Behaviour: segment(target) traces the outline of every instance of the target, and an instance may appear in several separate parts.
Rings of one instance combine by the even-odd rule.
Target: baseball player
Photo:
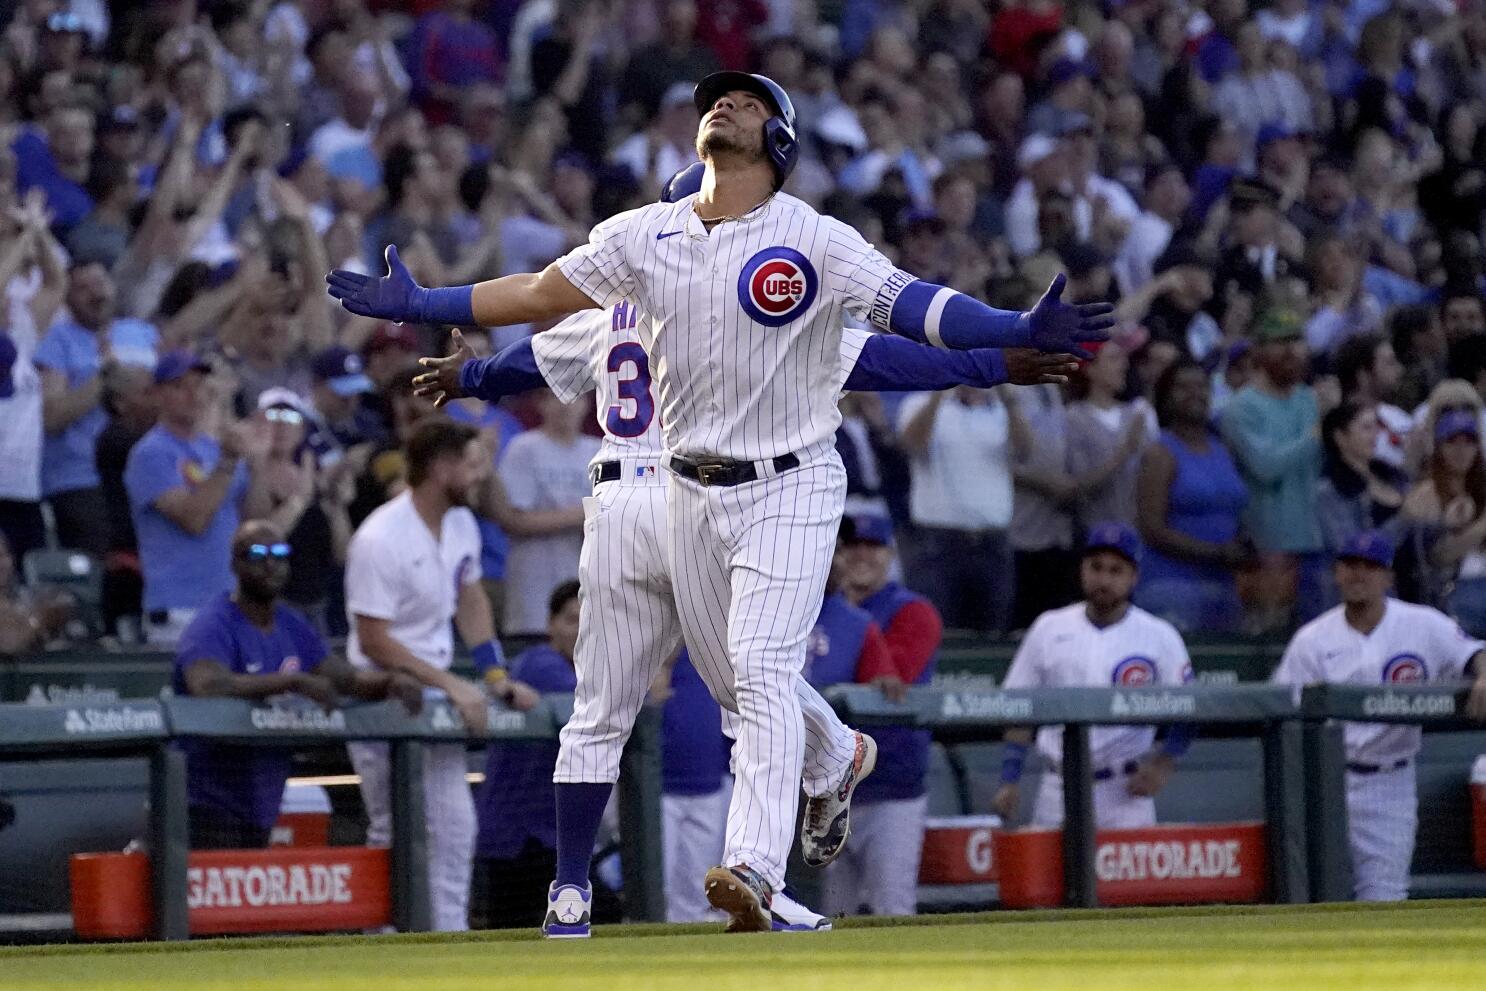
[[[1296,686],[1326,682],[1370,685],[1454,680],[1474,674],[1466,711],[1471,718],[1486,719],[1486,644],[1467,636],[1453,620],[1433,608],[1390,598],[1394,546],[1382,531],[1363,531],[1344,544],[1333,568],[1342,603],[1297,630],[1272,678],[1274,682]],[[1418,725],[1347,723],[1344,728],[1346,798],[1356,900],[1362,901],[1406,900],[1417,824],[1415,759],[1422,741]]]
[[[861,785],[855,800],[854,844],[828,869],[826,910],[832,914],[858,911],[863,906],[872,915],[911,915],[917,911],[917,887],[927,808],[926,781],[931,741],[929,731],[903,727],[885,727],[874,731],[881,748],[875,773]],[[928,683],[934,675],[942,633],[942,620],[931,602],[888,578],[895,558],[892,522],[884,515],[858,514],[843,517],[833,574],[843,600],[865,612],[881,631],[882,652],[879,664],[864,654],[855,672],[842,665],[828,673],[816,662],[810,677],[819,686],[827,674],[835,680],[875,683],[889,699],[902,700],[907,685]]]
[[[1032,623],[1017,652],[1003,684],[1009,688],[1096,686],[1179,685],[1191,679],[1191,665],[1185,645],[1174,627],[1131,603],[1130,596],[1137,579],[1140,544],[1133,530],[1121,523],[1099,523],[1090,529],[1079,570],[1084,601],[1043,613]],[[1157,749],[1154,726],[1095,726],[1090,733],[1094,783],[1094,815],[1098,828],[1139,828],[1156,823],[1154,797],[1170,778],[1177,758],[1190,746],[1191,727],[1172,726]],[[1037,749],[1045,767],[1033,810],[1032,825],[1056,829],[1063,823],[1062,727],[1044,727],[1037,732]],[[1002,784],[992,802],[996,813],[1009,820],[1018,806],[1020,777],[1032,738],[1031,730],[1009,729],[1005,736]]]
[[[451,619],[482,670],[503,670],[504,664],[494,630],[489,601],[479,585],[481,544],[476,518],[466,505],[491,464],[474,428],[434,418],[415,428],[406,445],[407,490],[375,510],[354,534],[348,549],[345,589],[349,629],[348,658],[355,667],[407,674],[429,689],[446,694],[468,727],[481,732],[487,724],[487,697],[478,685],[449,673],[453,652]],[[442,932],[468,929],[468,898],[477,819],[466,775],[465,746],[457,743],[428,746],[424,774],[433,928]],[[385,847],[391,840],[390,767],[386,743],[351,743],[348,748],[369,817],[367,843]],[[486,676],[500,698],[516,708],[529,708],[538,698],[530,688],[512,680],[497,681]]]
[[[674,655],[679,639],[663,521],[666,486],[657,468],[663,456],[647,358],[637,328],[644,317],[626,301],[610,310],[576,314],[545,333],[517,342],[491,358],[476,360],[456,330],[456,354],[423,362],[434,370],[418,376],[416,390],[442,404],[464,395],[491,400],[533,388],[549,388],[569,402],[593,388],[598,390],[597,414],[605,441],[593,464],[595,501],[607,508],[592,530],[579,566],[585,595],[577,655],[578,703],[563,735],[564,756],[559,766],[559,878],[551,898],[572,900],[562,914],[581,919],[589,854],[621,753],[652,672]],[[898,337],[843,331],[840,371],[846,391],[934,390],[961,384],[1029,383],[1060,380],[1071,368],[1071,356],[988,350],[964,352],[940,351]],[[803,679],[798,685],[808,741],[844,737],[833,710]],[[668,199],[694,194],[700,186],[703,166],[695,165],[673,177],[663,196]],[[776,928],[815,924],[780,899],[771,912]],[[813,771],[814,754],[829,754],[828,744],[807,750],[806,776],[826,777]],[[600,561],[626,562],[622,571],[610,566],[605,577],[592,569]],[[729,698],[729,684],[708,689],[721,699]]]
[[[726,705],[741,715],[725,861],[705,878],[710,902],[730,915],[736,928],[768,930],[770,896],[782,881],[806,755],[798,682],[805,644],[825,584],[844,498],[845,474],[834,446],[842,316],[848,309],[887,330],[944,348],[1024,347],[1086,354],[1078,343],[1108,338],[1109,304],[1064,304],[1062,275],[1030,313],[1001,311],[901,271],[848,227],[779,192],[799,154],[794,108],[782,89],[766,77],[723,71],[698,83],[695,102],[702,113],[696,148],[705,167],[702,191],[671,204],[655,204],[617,215],[594,228],[590,241],[536,274],[513,275],[472,286],[428,290],[417,285],[388,247],[389,275],[378,279],[338,270],[327,277],[331,292],[352,312],[386,319],[496,326],[550,319],[628,299],[650,316],[637,327],[650,367],[666,447],[668,546],[682,631],[709,686],[727,686]],[[833,858],[846,838],[851,791],[873,763],[872,741],[857,733],[854,751],[805,821],[825,825],[801,836],[807,857]]]

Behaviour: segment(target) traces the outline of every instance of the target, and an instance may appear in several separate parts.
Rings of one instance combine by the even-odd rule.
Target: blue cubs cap
[[[874,513],[862,513],[843,516],[839,536],[840,541],[847,543],[868,543],[886,546],[891,545],[893,540],[893,524],[887,516]]]
[[[177,381],[193,371],[205,373],[213,371],[210,365],[191,351],[180,349],[167,352],[159,357],[154,370],[154,382],[159,386]]]
[[[1369,530],[1360,532],[1347,540],[1337,555],[1337,560],[1363,560],[1387,569],[1392,567],[1395,550],[1393,541],[1387,534],[1377,530]]]
[[[1473,437],[1479,436],[1479,425],[1476,414],[1472,411],[1460,409],[1448,411],[1438,418],[1435,428],[1435,441],[1442,442],[1463,434]]]
[[[374,385],[364,371],[361,356],[346,348],[335,345],[316,355],[312,363],[312,372],[317,380],[326,382],[333,392],[342,398],[374,391]]]
[[[1100,551],[1108,550],[1119,554],[1138,566],[1141,554],[1141,542],[1133,529],[1121,523],[1115,522],[1103,522],[1093,525],[1088,533],[1084,550],[1085,555]]]
[[[8,333],[0,331],[0,399],[11,398],[15,392],[14,374],[13,370],[18,358],[18,350]]]

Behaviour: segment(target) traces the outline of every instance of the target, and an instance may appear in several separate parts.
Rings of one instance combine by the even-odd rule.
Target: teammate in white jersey
[[[734,928],[768,929],[771,893],[782,884],[806,746],[796,683],[832,557],[845,494],[845,473],[834,447],[842,318],[848,310],[911,339],[951,348],[1006,346],[1087,354],[1079,342],[1107,339],[1110,305],[1062,303],[1063,275],[1030,313],[1002,311],[899,270],[850,228],[780,191],[799,153],[794,110],[785,91],[763,76],[724,71],[697,84],[698,154],[706,168],[700,194],[619,214],[595,227],[590,241],[537,274],[512,275],[471,287],[419,288],[388,247],[389,275],[378,279],[338,270],[327,277],[331,292],[352,312],[386,319],[495,326],[549,319],[627,299],[651,316],[637,328],[651,363],[667,453],[669,550],[683,634],[689,644],[724,643],[725,658],[695,654],[711,685],[730,682],[739,731],[724,865],[707,873],[708,898],[732,917]],[[803,846],[840,851],[850,793],[874,760],[870,740],[857,734],[854,758],[830,793],[812,799]]]
[[[1191,679],[1191,665],[1184,641],[1173,626],[1132,604],[1129,598],[1137,578],[1140,544],[1134,532],[1121,523],[1100,523],[1091,528],[1079,571],[1085,601],[1039,615],[1024,637],[1003,683],[1006,688],[1179,685]],[[1172,726],[1157,749],[1154,726],[1093,726],[1090,737],[1095,819],[1098,828],[1136,828],[1155,824],[1154,796],[1166,784],[1191,738],[1190,726]],[[1033,807],[1032,825],[1053,828],[1063,825],[1062,727],[1044,727],[1037,732],[1037,752],[1044,766],[1041,785]],[[997,813],[1010,819],[1019,802],[1019,780],[1032,736],[1028,729],[1007,730],[1001,787],[993,801]]]
[[[1474,671],[1474,682],[1465,712],[1474,719],[1486,719],[1486,644],[1468,637],[1453,620],[1433,608],[1389,598],[1394,550],[1391,539],[1380,531],[1367,531],[1353,537],[1342,549],[1335,564],[1335,577],[1343,602],[1304,626],[1291,639],[1272,680],[1298,687],[1318,683],[1377,684],[1453,681]],[[1344,729],[1346,798],[1355,898],[1360,901],[1406,900],[1417,824],[1415,759],[1421,744],[1421,728],[1402,724],[1346,723]]]
[[[480,586],[480,537],[475,518],[466,505],[489,464],[473,428],[437,419],[420,425],[407,442],[408,490],[372,512],[349,542],[345,584],[349,638],[346,652],[353,666],[407,674],[431,690],[446,694],[468,726],[480,732],[487,724],[486,694],[479,687],[449,672],[453,655],[452,620],[482,667],[502,664],[489,603]],[[465,746],[461,743],[428,745],[424,778],[433,927],[440,931],[466,930],[472,857],[476,831],[475,809],[466,779]],[[347,748],[358,775],[369,820],[368,843],[385,847],[391,840],[390,762],[386,743],[350,743]],[[528,709],[538,698],[529,688],[507,681],[496,692],[510,705]]]
[[[618,774],[619,758],[649,685],[680,644],[664,524],[666,487],[659,467],[663,452],[653,401],[648,357],[639,345],[636,327],[643,317],[625,301],[606,311],[587,311],[485,359],[477,359],[455,330],[456,354],[423,362],[434,370],[418,376],[416,390],[440,404],[465,395],[494,400],[544,386],[568,403],[596,388],[598,420],[605,437],[592,466],[594,485],[579,573],[584,592],[577,652],[578,688],[574,714],[564,729],[557,771],[559,872],[548,899],[553,909],[544,929],[570,937],[585,934],[589,860],[598,815]],[[943,352],[900,339],[847,328],[842,335],[839,388],[862,391],[908,391],[968,384],[985,387],[1007,381],[1023,384],[1061,380],[1072,369],[1071,356],[1013,352]],[[797,683],[808,736],[823,742],[814,752],[807,750],[805,773],[807,795],[835,783],[813,765],[828,755],[829,740],[844,735],[834,711],[802,677]],[[774,928],[818,927],[819,917],[776,896],[771,915]],[[731,699],[730,683],[708,687],[723,700]],[[574,802],[597,810],[591,818],[573,814]],[[673,183],[686,183],[685,171]]]

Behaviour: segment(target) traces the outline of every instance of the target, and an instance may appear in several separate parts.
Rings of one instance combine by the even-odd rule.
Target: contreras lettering
[[[307,865],[235,867],[193,867],[188,870],[188,905],[189,909],[295,906],[308,906],[351,903],[350,882],[353,868],[349,863]]]
[[[1116,842],[1100,844],[1096,856],[1096,872],[1100,881],[1183,880],[1221,878],[1237,878],[1242,875],[1238,840],[1188,841],[1151,842]]]

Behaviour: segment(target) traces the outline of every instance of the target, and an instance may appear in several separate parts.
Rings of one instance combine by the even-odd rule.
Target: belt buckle
[[[699,483],[705,487],[709,487],[713,484],[713,478],[720,475],[726,470],[726,466],[719,464],[698,464],[696,467],[697,476]]]

